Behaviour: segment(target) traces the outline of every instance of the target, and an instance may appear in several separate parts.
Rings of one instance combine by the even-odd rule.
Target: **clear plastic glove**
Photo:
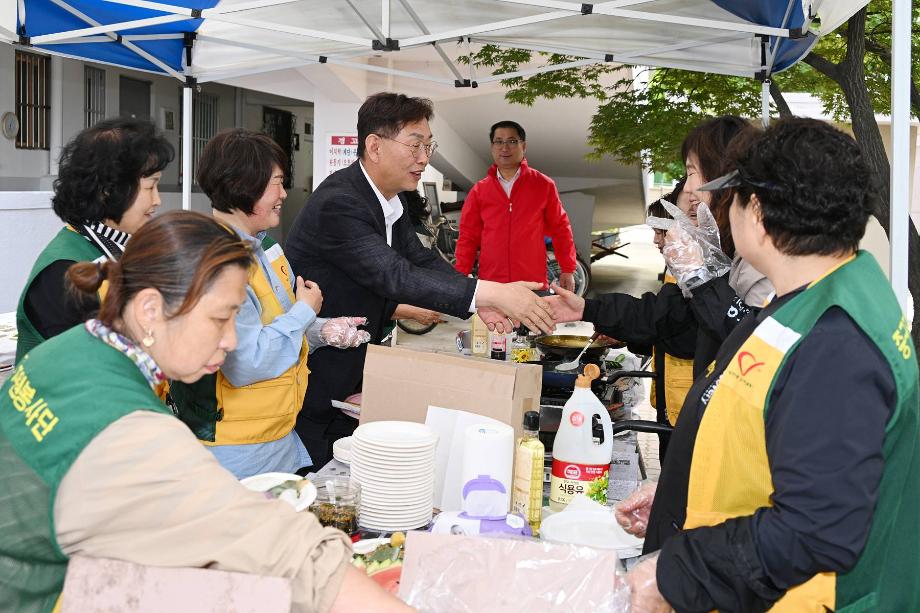
[[[370,341],[370,332],[358,329],[358,326],[365,325],[368,321],[363,317],[339,317],[329,319],[323,324],[320,335],[324,342],[331,346],[341,349],[353,348]]]
[[[731,261],[721,249],[719,230],[716,221],[705,204],[701,203],[697,210],[698,225],[694,225],[690,218],[676,206],[667,202],[663,202],[666,209],[674,218],[675,222],[667,232],[662,253],[671,271],[685,295],[691,290],[714,278],[720,277],[731,269]]]
[[[650,513],[657,488],[657,481],[647,481],[642,484],[625,499],[615,505],[614,510],[615,519],[626,532],[640,538],[645,538]]]
[[[674,611],[658,590],[656,578],[658,551],[642,559],[626,576],[626,581],[630,588],[630,613],[666,613]]]

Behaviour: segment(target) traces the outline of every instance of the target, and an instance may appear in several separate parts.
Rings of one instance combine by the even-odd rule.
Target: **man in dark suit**
[[[324,300],[320,316],[358,315],[366,317],[372,343],[380,341],[382,326],[390,320],[397,304],[405,303],[464,318],[477,310],[486,322],[508,329],[507,319],[524,322],[529,328],[550,333],[554,325],[550,305],[533,293],[541,284],[531,283],[503,284],[469,278],[457,272],[436,253],[420,245],[398,193],[415,189],[436,146],[428,123],[433,114],[430,100],[383,92],[367,98],[358,113],[358,162],[325,178],[298,215],[285,243],[285,252],[296,274],[305,275],[323,288]],[[332,442],[351,433],[357,422],[331,407],[331,399],[340,400],[357,391],[362,375],[367,347],[330,351],[320,347],[310,357],[309,387],[296,427],[317,468],[330,459]]]

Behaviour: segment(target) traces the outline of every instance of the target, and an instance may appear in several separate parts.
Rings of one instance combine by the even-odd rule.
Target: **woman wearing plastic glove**
[[[668,603],[679,611],[920,611],[920,532],[915,530],[920,504],[920,376],[908,324],[886,278],[872,256],[857,249],[875,205],[874,178],[853,138],[818,120],[794,118],[779,121],[739,152],[733,173],[720,178],[720,185],[736,187],[730,220],[740,253],[772,281],[778,295],[768,306],[746,318],[726,340],[710,373],[694,382],[673,440],[691,451],[690,471],[665,461],[648,527],[663,535],[654,584],[647,582],[648,568],[639,569],[637,600]]]
[[[217,372],[191,386],[178,383],[170,389],[180,417],[226,468],[239,478],[267,472],[295,472],[313,463],[294,427],[307,387],[309,370],[307,366],[309,352],[324,344],[347,349],[367,342],[370,334],[356,327],[365,323],[364,318],[340,317],[326,320],[316,317],[322,305],[322,292],[315,283],[291,276],[291,268],[279,245],[266,235],[266,231],[281,224],[281,208],[286,195],[283,185],[286,157],[280,147],[265,134],[238,128],[223,131],[207,142],[198,165],[198,183],[210,199],[214,217],[251,243],[257,264],[251,269],[247,294],[236,320],[238,346]]]
[[[5,568],[0,586],[0,609],[24,613],[69,609],[61,594],[71,557],[119,559],[148,566],[204,568],[282,578],[291,585],[291,612],[407,611],[411,610],[351,565],[350,540],[338,529],[322,527],[312,513],[298,513],[286,503],[246,489],[209,454],[155,394],[167,378],[191,382],[215,369],[236,344],[234,316],[244,298],[252,252],[238,236],[204,215],[176,210],[153,219],[134,235],[119,261],[74,264],[66,275],[75,289],[92,296],[104,281],[110,285],[97,317],[58,335],[29,353],[0,391],[0,492],[0,567]],[[200,609],[215,610],[218,602],[200,602]],[[192,599],[183,609],[196,609]]]
[[[705,372],[725,338],[750,309],[748,303],[761,304],[772,290],[768,280],[739,257],[730,268],[714,266],[708,273],[727,271],[719,277],[703,279],[704,283],[689,290],[690,298],[685,297],[673,286],[656,294],[645,294],[640,299],[624,294],[608,294],[585,300],[554,285],[557,296],[549,298],[558,322],[585,320],[591,322],[604,333],[628,342],[633,335],[644,336],[647,346],[673,337],[696,325],[693,371],[694,378]],[[703,256],[703,248],[688,237],[707,236],[707,252],[726,261],[718,253],[734,256],[734,246],[730,227],[725,221],[732,190],[723,190],[711,203],[711,216],[700,205],[711,199],[709,192],[698,190],[703,177],[716,176],[726,163],[732,140],[756,132],[748,122],[738,117],[726,116],[707,121],[690,132],[684,142],[683,149],[688,174],[682,195],[689,198],[684,210],[671,209],[676,220],[671,234],[686,233],[688,247],[681,254]],[[704,216],[708,226],[702,233],[695,230],[695,223]],[[674,264],[683,273],[683,260],[676,258]]]
[[[734,192],[731,188],[716,190],[700,189],[702,185],[726,173],[733,147],[751,138],[757,132],[748,121],[736,116],[721,116],[702,123],[689,133],[681,146],[687,172],[687,180],[684,190],[697,210],[696,219],[671,211],[677,222],[669,233],[670,246],[666,246],[662,253],[686,296],[693,298],[689,302],[699,327],[694,373],[697,377],[708,367],[724,340],[753,307],[759,308],[773,295],[773,287],[769,280],[738,253],[729,220],[729,210]]]

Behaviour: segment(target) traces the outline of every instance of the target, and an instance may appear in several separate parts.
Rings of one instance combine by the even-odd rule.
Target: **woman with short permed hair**
[[[118,260],[129,237],[150,219],[160,204],[158,185],[162,172],[174,157],[173,147],[150,122],[132,119],[108,119],[82,131],[64,147],[60,159],[58,176],[54,183],[53,210],[66,224],[40,254],[29,275],[17,307],[18,335],[16,361],[20,361],[27,352],[44,341],[88,319],[99,307],[98,299],[77,300],[65,290],[64,276],[68,268],[76,262]]]

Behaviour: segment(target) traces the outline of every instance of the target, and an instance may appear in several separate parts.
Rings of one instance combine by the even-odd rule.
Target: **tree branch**
[[[820,73],[826,76],[839,84],[841,77],[838,65],[818,54],[811,52],[802,60],[804,62]]]
[[[769,89],[772,98],[777,107],[780,117],[790,117],[792,114],[790,107],[785,99],[781,90],[775,81],[771,79]]]
[[[879,44],[870,38],[865,38],[865,47],[866,51],[876,56],[891,70],[891,56],[890,49]],[[910,80],[910,103],[913,115],[920,119],[920,90],[912,77]]]

